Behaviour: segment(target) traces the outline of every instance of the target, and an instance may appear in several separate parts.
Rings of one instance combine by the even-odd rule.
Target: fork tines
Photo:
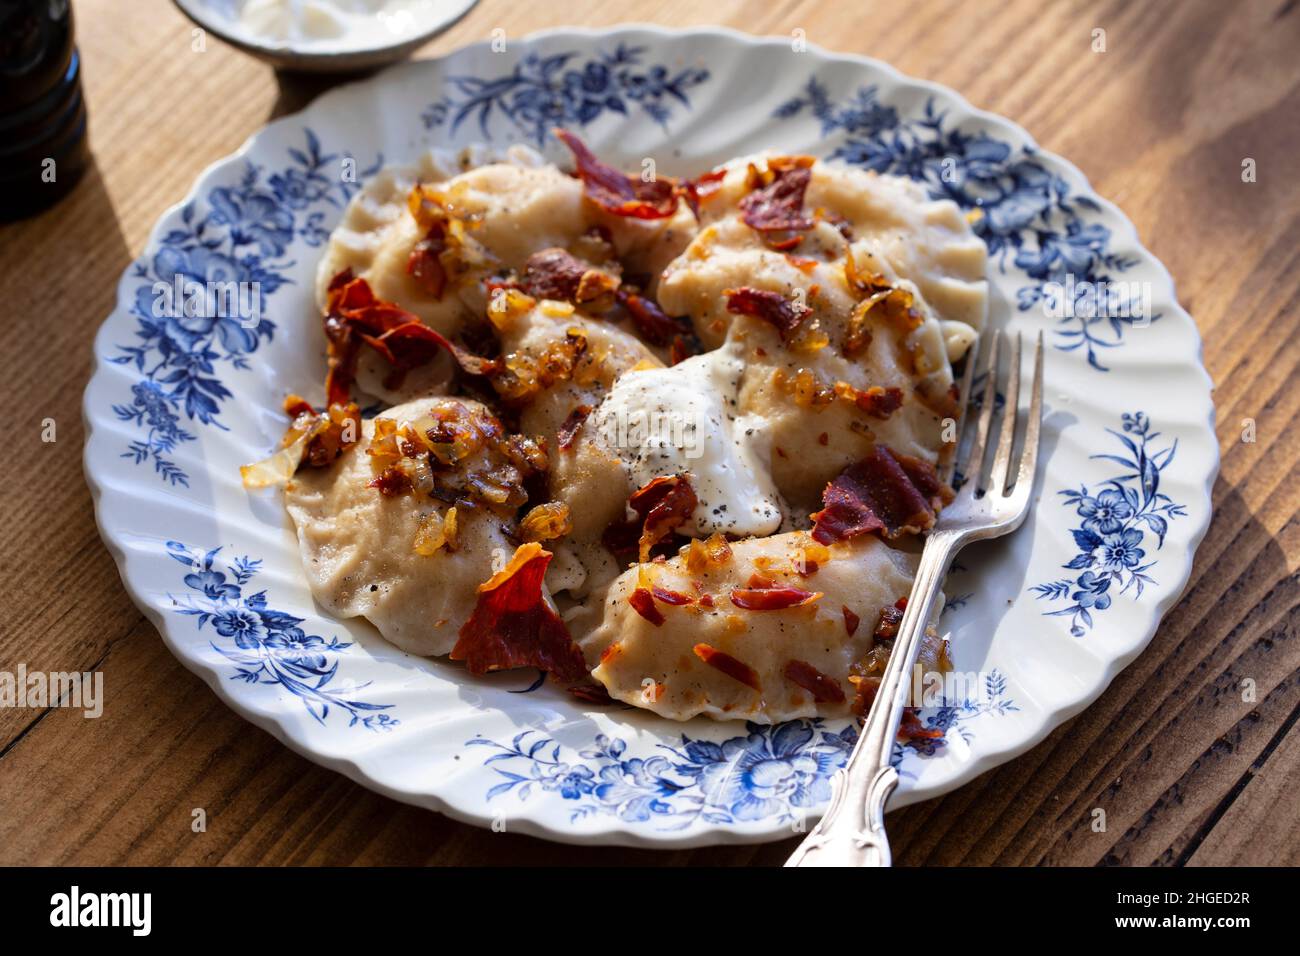
[[[1007,489],[1021,396],[1021,364],[1022,350],[1020,333],[1005,333],[1010,342],[1010,358],[1005,397],[996,450],[990,468],[985,472],[984,461],[989,444],[997,396],[1001,333],[989,337],[989,351],[979,415],[970,450],[959,469],[974,497],[995,494],[999,497],[1014,495],[1017,491],[1028,491],[1036,463],[1040,432],[1042,399],[1043,339],[1041,331],[1037,337],[1029,408],[1019,465],[1012,487]]]

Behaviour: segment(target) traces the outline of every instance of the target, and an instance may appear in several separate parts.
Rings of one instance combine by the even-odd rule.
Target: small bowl
[[[416,32],[405,35],[392,42],[376,42],[363,39],[350,42],[349,37],[315,41],[278,41],[261,38],[244,28],[238,18],[240,0],[173,0],[176,6],[195,24],[233,46],[279,69],[319,73],[359,71],[383,66],[405,58],[421,45],[453,25],[476,4],[478,0],[436,0],[438,14]]]

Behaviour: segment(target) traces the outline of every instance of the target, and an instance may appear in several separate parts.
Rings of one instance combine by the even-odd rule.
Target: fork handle
[[[816,866],[890,866],[891,856],[884,825],[885,804],[899,782],[898,774],[891,764],[892,752],[907,695],[908,681],[941,584],[959,544],[958,537],[950,532],[933,532],[923,550],[912,589],[879,690],[847,763],[832,777],[832,796],[826,813],[786,863],[787,867]]]

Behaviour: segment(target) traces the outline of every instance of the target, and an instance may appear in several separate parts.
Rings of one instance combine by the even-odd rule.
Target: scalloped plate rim
[[[1186,527],[1188,549],[1167,556],[1176,584],[1163,586],[1160,598],[1151,607],[1145,637],[1125,653],[1108,656],[1102,678],[1071,703],[1046,710],[1034,730],[1012,744],[979,751],[961,774],[921,791],[903,791],[890,804],[894,808],[947,793],[1036,746],[1056,728],[1091,705],[1123,670],[1147,648],[1161,620],[1187,589],[1195,554],[1207,533],[1212,515],[1212,489],[1219,470],[1220,456],[1214,429],[1213,381],[1204,367],[1202,342],[1195,322],[1178,302],[1174,280],[1163,263],[1146,248],[1135,226],[1113,202],[1098,194],[1078,167],[1058,154],[1042,149],[1029,132],[1009,119],[971,105],[961,94],[944,85],[907,75],[886,62],[858,54],[831,51],[809,41],[809,59],[848,62],[880,73],[902,88],[919,89],[990,126],[1064,172],[1076,188],[1098,202],[1103,218],[1118,225],[1142,263],[1154,268],[1162,297],[1172,306],[1169,320],[1184,323],[1196,342],[1195,359],[1204,398],[1211,457],[1197,510]],[[168,620],[128,576],[129,554],[115,530],[105,525],[104,498],[117,490],[101,486],[95,475],[93,455],[97,427],[89,398],[113,371],[100,360],[101,339],[108,339],[110,321],[122,311],[131,277],[129,265],[117,284],[115,305],[94,336],[95,367],[83,397],[82,414],[86,434],[82,464],[92,493],[97,527],[117,566],[125,590],[159,632],[171,653],[209,686],[226,705],[300,755],[393,799],[439,812],[462,822],[484,827],[491,821],[489,813],[468,811],[439,793],[398,788],[377,779],[351,757],[326,752],[292,736],[293,723],[271,697],[266,706],[231,695],[217,669],[190,653],[174,638]],[[607,826],[583,831],[554,828],[523,812],[511,818],[512,830],[563,843],[635,846],[672,849],[703,845],[759,843],[784,838],[787,829],[777,824],[758,831],[713,824],[683,834],[634,827],[616,818],[603,818]],[[314,115],[328,113],[331,101],[344,98],[353,88],[379,83],[470,51],[490,47],[490,40],[460,46],[440,56],[398,64],[380,73],[331,88],[301,111],[273,119],[248,136],[237,150],[206,165],[182,200],[167,207],[159,216],[136,260],[158,246],[163,224],[204,193],[207,185],[219,172],[242,161],[262,137],[275,129],[303,123]],[[510,41],[521,46],[571,35],[593,40],[643,32],[663,42],[700,37],[715,38],[747,46],[788,46],[789,38],[751,35],[725,27],[671,29],[652,24],[630,23],[608,28],[554,28],[528,34]]]

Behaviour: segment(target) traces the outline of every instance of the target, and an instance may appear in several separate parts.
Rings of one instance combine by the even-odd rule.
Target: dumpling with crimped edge
[[[772,723],[803,717],[849,715],[857,692],[849,677],[872,649],[874,628],[882,609],[910,593],[917,557],[868,536],[822,549],[806,533],[796,532],[730,543],[730,556],[720,561],[692,558],[690,549],[666,561],[631,568],[614,581],[605,594],[601,622],[586,634],[575,635],[596,677],[612,697],[678,721],[698,716]],[[801,599],[789,588],[810,595],[789,607],[758,608]],[[852,614],[859,619],[851,634]]]
[[[746,217],[745,201],[757,188],[751,168],[765,174],[771,164],[799,167],[804,189],[789,191],[787,213],[798,212],[811,228],[770,233],[773,239],[803,239],[786,250],[796,257],[816,257],[827,249],[854,242],[859,256],[873,255],[887,264],[890,275],[910,281],[933,310],[943,336],[953,338],[953,361],[963,353],[985,322],[988,299],[986,247],[955,202],[930,197],[919,183],[895,176],[884,176],[834,161],[781,157],[768,153],[735,159],[722,167],[722,177],[703,194],[700,203],[701,230],[680,258],[670,265],[661,283],[660,303],[673,314],[692,314],[704,335],[716,320],[727,321],[718,309],[703,315],[704,302],[690,302],[696,295],[690,273],[691,265],[708,262],[719,245],[724,249],[731,240],[717,230],[727,230],[728,220],[742,222]],[[782,268],[776,257],[749,255],[758,267],[747,270],[754,274]],[[757,229],[748,229],[760,243],[750,247],[752,252],[786,244],[765,242]],[[952,327],[952,322],[967,326],[965,333]],[[758,221],[751,212],[749,222]]]
[[[361,441],[326,469],[302,468],[285,486],[285,504],[297,531],[303,565],[314,597],[327,611],[340,617],[366,616],[389,642],[410,653],[427,656],[449,654],[475,605],[478,585],[492,576],[494,559],[515,551],[498,518],[484,510],[457,509],[455,550],[443,546],[429,555],[418,553],[413,544],[428,514],[446,515],[447,505],[406,494],[388,496],[369,484],[378,474],[366,449],[375,433],[375,421],[363,422]],[[390,409],[378,417],[398,422],[417,420],[442,403],[456,402],[473,412],[483,407],[464,399],[423,399]]]

